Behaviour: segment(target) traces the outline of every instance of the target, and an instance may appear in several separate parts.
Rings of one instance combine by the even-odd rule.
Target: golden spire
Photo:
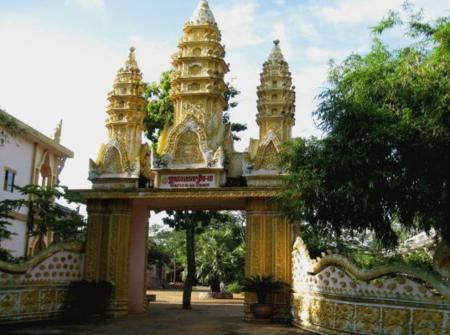
[[[291,138],[291,129],[295,122],[294,118],[295,108],[295,88],[292,84],[292,79],[288,64],[285,60],[282,53],[279,40],[275,40],[274,45],[267,60],[263,65],[263,70],[260,76],[261,82],[257,89],[258,100],[257,105],[258,110],[257,121],[260,128],[260,140],[266,138],[270,130],[277,135],[280,141],[284,141]]]
[[[281,50],[279,46],[280,42],[276,40],[267,60],[263,65],[263,70],[260,76],[261,80],[261,84],[257,88],[257,96],[258,94],[257,107],[258,111],[257,118],[257,122],[260,129],[259,139],[252,139],[250,143],[249,156],[251,169],[247,174],[247,181],[249,185],[261,185],[262,181],[257,179],[261,176],[272,176],[274,180],[265,179],[265,183],[280,183],[276,176],[280,173],[277,162],[279,152],[281,148],[281,142],[291,139],[291,131],[295,121],[294,117],[295,105],[295,88],[292,84],[292,80],[288,65],[284,58]]]
[[[144,85],[142,81],[142,74],[138,66],[134,52],[135,48],[131,47],[127,58],[123,67],[118,70],[113,86],[112,90],[108,95],[108,100],[106,126],[108,130],[108,143],[101,145],[96,162],[91,162],[90,175],[90,179],[94,180],[98,180],[102,178],[127,178],[134,186],[134,180],[139,179],[140,170],[141,138],[143,130],[143,122],[145,115],[145,110]]]
[[[166,160],[169,168],[194,166],[199,167],[207,167],[221,165],[214,162],[214,155],[224,143],[229,143],[226,139],[229,133],[227,127],[223,122],[223,112],[226,105],[225,95],[227,88],[223,77],[230,70],[224,60],[225,52],[224,47],[221,43],[221,35],[207,1],[203,0],[199,4],[192,17],[183,27],[183,36],[178,45],[178,51],[171,57],[174,70],[171,75],[171,87],[170,96],[174,106],[174,121],[172,126],[165,128],[160,137],[157,154]],[[189,141],[199,146],[200,150],[195,150],[197,159],[187,156],[177,157],[181,151],[176,148],[182,148],[181,141],[185,144]],[[191,127],[196,136],[186,136],[186,127]],[[231,151],[228,144],[218,152]],[[200,143],[196,143],[197,137]],[[188,151],[192,149],[182,149]]]

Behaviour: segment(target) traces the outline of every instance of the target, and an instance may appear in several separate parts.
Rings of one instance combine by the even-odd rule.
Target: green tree
[[[8,228],[9,225],[11,225],[11,221],[13,218],[11,214],[14,211],[20,208],[20,204],[13,200],[4,200],[0,202],[0,242],[6,240],[10,238],[12,234]],[[8,250],[0,247],[0,260],[9,262],[13,260],[13,257]]]
[[[206,226],[212,222],[221,220],[222,216],[219,212],[213,211],[169,211],[167,217],[163,218],[163,222],[178,231],[185,231],[186,237],[186,255],[187,265],[186,278],[184,283],[183,296],[183,301],[182,305],[183,309],[191,309],[191,296],[193,285],[195,284],[196,278],[195,235],[203,232]]]
[[[242,281],[244,277],[245,259],[245,253],[243,220],[241,216],[230,214],[224,214],[222,220],[215,222],[208,226],[198,239],[197,264],[197,274],[199,281],[210,286],[212,292],[220,292],[220,282],[229,283]]]
[[[409,19],[404,23],[398,14],[393,12],[373,29],[374,35],[372,47],[366,55],[351,54],[342,64],[331,64],[327,86],[319,96],[319,105],[315,113],[318,123],[324,134],[324,138],[297,139],[286,145],[281,156],[281,165],[290,173],[279,201],[280,207],[287,217],[295,221],[306,221],[316,236],[340,237],[344,234],[364,234],[371,231],[385,247],[395,247],[398,242],[397,224],[402,230],[429,230],[433,227],[446,242],[450,242],[450,76],[450,24],[448,18],[441,18],[431,23],[424,23],[420,13],[414,13],[409,9]],[[382,40],[382,32],[397,26],[405,27],[410,44],[397,50],[391,50]]]
[[[167,275],[170,275],[169,280],[175,281],[178,271],[182,270],[186,261],[185,246],[185,235],[183,231],[178,231],[171,229],[165,229],[159,226],[153,225],[150,227],[150,231],[148,245],[148,260],[149,264],[155,264],[159,266],[166,266],[170,269]]]
[[[66,187],[50,187],[34,185],[27,185],[23,187],[17,187],[26,200],[22,200],[23,204],[28,208],[28,218],[27,222],[28,228],[28,234],[31,236],[38,236],[40,240],[51,230],[61,240],[75,240],[83,238],[83,233],[86,223],[84,219],[78,212],[69,210],[55,202],[56,200],[65,199],[70,203],[79,201],[78,196],[74,193],[68,191]]]
[[[170,79],[170,75],[173,71],[166,71],[162,73],[159,83],[155,82],[151,82],[150,84],[146,85],[145,94],[148,101],[146,109],[147,109],[147,113],[145,119],[144,118],[145,132],[147,137],[153,144],[157,144],[160,132],[166,125],[171,125],[173,121],[174,108],[170,98],[170,90],[171,86]]]
[[[37,236],[42,245],[44,236],[51,230],[55,235],[55,240],[82,240],[84,237],[84,230],[86,223],[83,217],[77,211],[69,210],[55,202],[55,200],[64,199],[70,203],[79,202],[80,200],[77,194],[68,191],[66,187],[49,187],[34,185],[27,185],[23,187],[14,186],[19,191],[23,197],[22,199],[7,199],[0,202],[0,240],[10,238],[11,234],[7,228],[11,221],[13,212],[23,207],[28,208],[27,223],[27,228],[28,236]],[[4,255],[4,260],[12,260],[9,254],[2,249],[0,253]]]

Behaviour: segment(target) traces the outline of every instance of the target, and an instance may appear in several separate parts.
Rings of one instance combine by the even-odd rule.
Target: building
[[[53,186],[57,185],[59,175],[67,158],[73,158],[73,152],[60,144],[62,122],[58,124],[52,139],[0,109],[0,173],[2,173],[2,184],[0,190],[0,200],[11,199],[19,199],[23,196],[14,186],[24,186],[30,184]],[[23,208],[13,214],[13,220],[9,230],[13,233],[10,239],[1,242],[1,247],[10,251],[13,256],[20,257],[27,255],[32,255],[37,251],[49,245],[53,238],[51,233],[42,240],[35,237],[27,238],[27,209]]]

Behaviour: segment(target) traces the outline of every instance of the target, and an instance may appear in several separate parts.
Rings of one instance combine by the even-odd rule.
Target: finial
[[[198,24],[202,24],[209,23],[213,24],[215,23],[215,19],[213,14],[209,7],[208,1],[206,0],[200,0],[197,7],[192,16],[190,22]]]
[[[283,55],[279,46],[280,42],[281,41],[277,39],[273,41],[274,45],[268,59],[271,62],[285,61]]]
[[[62,126],[63,120],[61,119],[57,125],[54,130],[53,136],[53,140],[58,143],[60,143],[62,130]]]
[[[130,52],[127,59],[125,63],[125,69],[130,70],[138,70],[138,67],[136,59],[134,52],[135,51],[135,47],[133,46],[132,45],[129,49]]]

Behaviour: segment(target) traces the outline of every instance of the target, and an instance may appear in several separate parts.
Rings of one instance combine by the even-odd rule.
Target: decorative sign
[[[182,188],[211,188],[216,187],[216,182],[214,174],[184,174],[180,175],[162,175],[161,178],[159,187],[163,189]]]

